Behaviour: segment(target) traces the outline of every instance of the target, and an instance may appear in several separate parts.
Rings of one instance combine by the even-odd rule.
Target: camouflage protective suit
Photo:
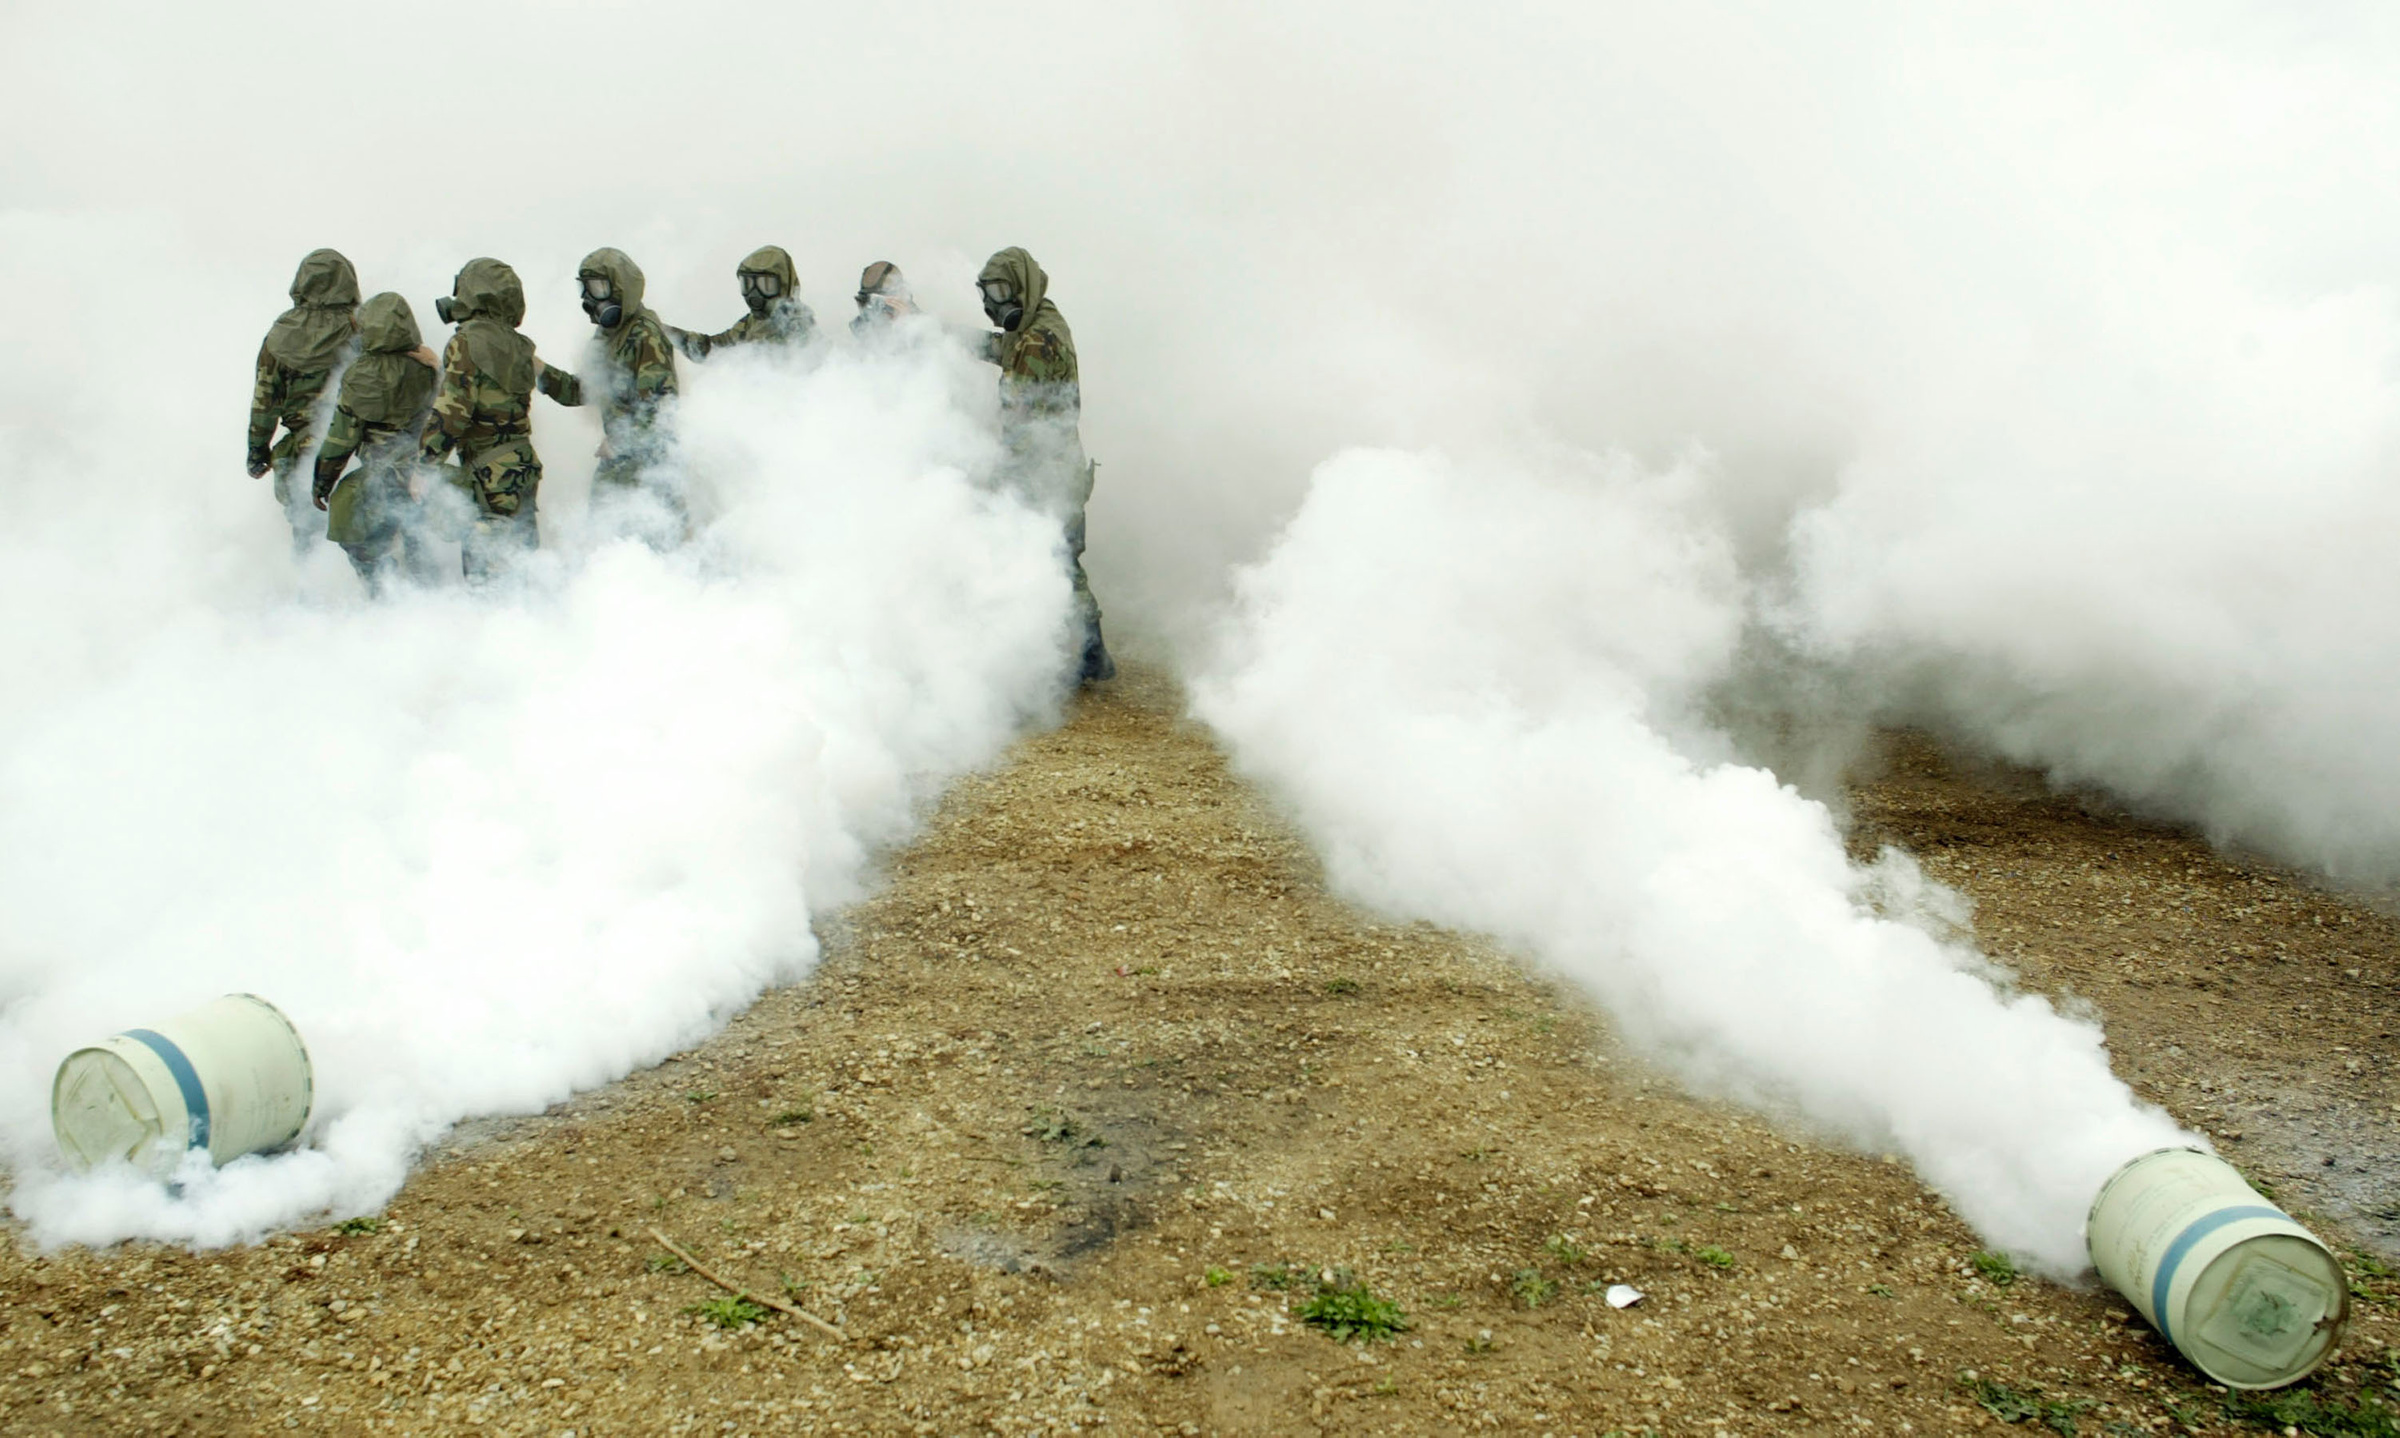
[[[437,375],[414,354],[423,340],[405,298],[387,291],[370,298],[360,311],[360,354],[343,372],[333,417],[315,464],[313,497],[328,513],[328,538],[342,547],[371,594],[381,594],[405,550],[411,570],[423,576],[427,569],[408,481],[418,459],[421,429],[431,406]],[[345,475],[344,469],[355,454],[359,467]]]
[[[257,356],[248,431],[247,468],[254,478],[272,471],[274,495],[287,514],[295,554],[303,554],[319,532],[315,511],[291,477],[315,439],[316,415],[329,381],[349,356],[357,329],[358,283],[351,262],[333,249],[317,249],[303,258],[288,293],[293,304],[271,326]]]
[[[659,316],[641,304],[645,280],[639,267],[621,251],[605,247],[586,256],[579,267],[578,279],[605,278],[621,311],[616,323],[596,330],[591,382],[545,363],[539,368],[539,389],[557,402],[570,408],[596,401],[601,411],[603,440],[593,478],[595,502],[647,487],[680,519],[684,511],[681,493],[657,470],[666,448],[661,411],[678,391],[673,347]]]
[[[460,270],[444,317],[458,325],[447,345],[420,451],[422,461],[439,463],[455,449],[461,464],[452,481],[470,496],[475,512],[462,546],[462,567],[469,582],[482,583],[496,576],[524,552],[539,548],[537,501],[542,468],[531,437],[530,405],[538,374],[534,343],[516,329],[526,309],[522,283],[511,267],[495,259],[477,258]]]
[[[715,350],[748,344],[771,343],[797,346],[806,344],[815,334],[815,316],[800,297],[801,289],[795,265],[787,252],[779,246],[765,246],[749,254],[737,267],[737,278],[750,311],[725,331],[707,336],[668,327],[670,336],[687,357],[702,362]],[[760,277],[771,277],[779,293],[771,297],[757,293],[753,282]]]
[[[1062,525],[1081,638],[1080,677],[1085,683],[1112,679],[1116,670],[1101,633],[1101,612],[1081,561],[1085,546],[1085,510],[1094,485],[1096,466],[1087,459],[1081,444],[1079,374],[1073,338],[1062,314],[1047,296],[1047,275],[1026,250],[1012,246],[991,256],[977,282],[988,296],[995,281],[1006,286],[1016,307],[1001,332],[987,336],[986,358],[998,365],[1004,479],[1037,508],[1056,516]]]

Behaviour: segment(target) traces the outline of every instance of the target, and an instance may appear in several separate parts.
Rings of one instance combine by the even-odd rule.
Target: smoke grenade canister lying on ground
[[[2101,1276],[2206,1376],[2237,1389],[2270,1389],[2294,1383],[2318,1367],[2334,1350],[2348,1311],[2346,1274],[2325,1244],[2253,1189],[2229,1163],[2197,1149],[2175,1148],[2152,1152],[2125,1165],[2101,1188],[2085,1227],[2092,1259]]]
[[[313,1073],[307,1051],[292,1023],[269,1002],[252,994],[227,995],[154,1028],[135,1028],[69,1055],[58,1069],[53,1088],[53,1123],[60,1149],[71,1165],[85,1170],[119,1158],[162,1178],[173,1171],[191,1148],[205,1150],[216,1165],[292,1142],[307,1122],[313,1099]]]

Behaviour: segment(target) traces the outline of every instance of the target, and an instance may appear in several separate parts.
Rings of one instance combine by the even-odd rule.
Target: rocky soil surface
[[[2014,1276],[1900,1163],[1820,1146],[1745,1113],[1691,1099],[1634,1056],[1577,995],[1467,936],[1381,922],[1330,897],[1297,837],[1236,779],[1163,676],[1135,671],[950,797],[876,897],[825,923],[826,960],[809,982],[768,994],[706,1045],[539,1117],[472,1124],[431,1156],[383,1216],[235,1250],[0,1251],[0,1428],[12,1433],[771,1434],[1631,1433],[2370,1432],[2341,1411],[2400,1380],[2400,1286],[2372,1255],[2395,1256],[2400,936],[2380,911],[2279,871],[1895,735],[1849,797],[1861,852],[1894,842],[1975,901],[1979,939],[2032,987],[2098,1006],[2124,1074],[2356,1251],[2357,1315],[2340,1359],[2275,1412],[2237,1413],[2112,1296]],[[733,1297],[670,1254],[662,1235],[716,1275],[838,1326],[842,1337]],[[1391,1327],[1382,1341],[1341,1341],[1310,1310]]]

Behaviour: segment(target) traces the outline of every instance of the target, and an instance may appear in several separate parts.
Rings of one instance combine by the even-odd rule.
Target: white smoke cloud
[[[1900,1151],[1981,1233],[2062,1277],[2085,1267],[2080,1223],[2101,1182],[2128,1158],[2190,1138],[2112,1075],[2098,1028],[2017,993],[1968,945],[1936,935],[1946,896],[1896,853],[1869,870],[1850,864],[1830,815],[1762,770],[1732,761],[1692,708],[1734,660],[1744,611],[1729,548],[1700,507],[1701,465],[1648,476],[1628,461],[1459,462],[1394,451],[1359,451],[1320,467],[1301,511],[1266,560],[1242,576],[1222,670],[1196,687],[1196,710],[1230,742],[1238,765],[1287,799],[1343,892],[1387,912],[1490,934],[1571,977],[1603,1000],[1631,1037],[1702,1089],[1799,1118],[1873,1151]]]
[[[150,620],[89,624],[71,607],[37,616],[70,637],[0,717],[0,1123],[16,1183],[11,1203],[43,1241],[105,1241],[136,1234],[224,1244],[323,1212],[371,1210],[397,1188],[418,1148],[464,1115],[535,1110],[701,1038],[768,984],[800,977],[815,961],[811,915],[859,895],[875,854],[902,840],[937,787],[1052,711],[1065,661],[1066,592],[1054,526],[981,485],[994,454],[990,370],[938,341],[892,355],[837,355],[806,367],[735,353],[691,377],[679,416],[685,462],[715,523],[686,550],[666,556],[562,522],[524,587],[482,596],[451,588],[369,605],[332,550],[277,593],[246,575],[110,573]],[[49,1139],[48,1074],[69,1049],[233,990],[265,994],[294,1020],[315,1057],[318,1115],[303,1152],[189,1172],[180,1198],[128,1175],[64,1176]],[[194,526],[213,516],[175,491],[204,492],[208,463],[187,457],[150,478],[93,444],[72,461]],[[280,517],[255,498],[233,522],[261,571],[276,569]],[[117,553],[110,533],[55,524],[41,537],[104,569]],[[21,494],[50,475],[9,474]],[[200,528],[195,547],[236,542]]]

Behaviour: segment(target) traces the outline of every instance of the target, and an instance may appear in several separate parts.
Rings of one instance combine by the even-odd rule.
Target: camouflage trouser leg
[[[315,509],[307,483],[294,483],[298,455],[296,451],[289,458],[278,461],[273,472],[273,491],[276,499],[285,512],[290,530],[293,553],[296,558],[305,558],[316,541],[324,535],[325,517]]]
[[[1105,681],[1114,677],[1116,668],[1105,644],[1101,627],[1101,612],[1082,563],[1085,546],[1086,519],[1084,509],[1079,505],[1067,521],[1065,534],[1078,630],[1081,636],[1079,679],[1085,683]]]
[[[638,459],[622,455],[605,458],[595,467],[592,483],[592,507],[596,513],[615,508],[631,519],[630,529],[654,548],[671,548],[688,540],[690,528],[687,502],[679,486],[657,468],[646,466]],[[644,512],[647,504],[655,504],[664,514]]]
[[[371,597],[382,597],[397,572],[400,533],[397,525],[379,529],[364,540],[340,545]]]
[[[462,568],[469,583],[481,585],[508,571],[523,555],[540,547],[536,505],[542,466],[529,442],[515,440],[480,454],[466,468],[480,510],[462,544]]]
[[[480,514],[473,522],[462,544],[462,570],[468,583],[479,586],[506,575],[523,556],[539,549],[538,523],[535,514],[528,512],[510,516]]]

